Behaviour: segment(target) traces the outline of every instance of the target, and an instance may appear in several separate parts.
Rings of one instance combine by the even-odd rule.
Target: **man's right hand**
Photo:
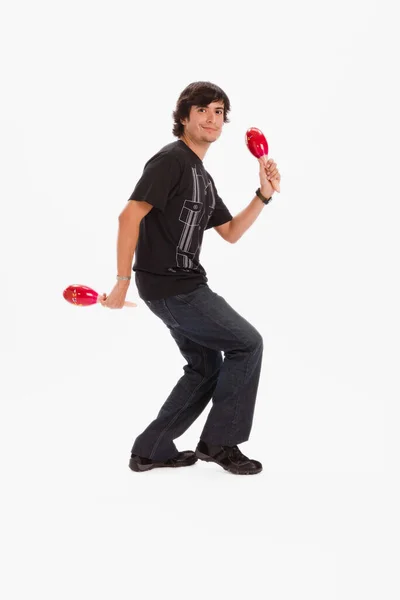
[[[109,296],[105,294],[98,300],[104,306],[113,309],[120,309],[124,307],[126,295],[129,287],[130,281],[123,281],[119,280],[115,285]]]

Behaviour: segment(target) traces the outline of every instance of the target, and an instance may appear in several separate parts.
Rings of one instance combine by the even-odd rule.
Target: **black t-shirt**
[[[192,291],[202,283],[208,283],[206,273],[199,260],[204,230],[223,224],[231,220],[232,216],[217,192],[212,178],[205,169],[202,160],[181,139],[165,146],[150,159],[145,165],[143,173],[129,199],[137,201],[146,201],[154,207],[141,221],[133,268],[139,295],[142,299],[153,300]]]

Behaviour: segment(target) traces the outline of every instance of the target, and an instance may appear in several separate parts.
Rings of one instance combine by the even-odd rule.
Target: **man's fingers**
[[[268,176],[273,179],[278,177],[279,175],[279,170],[277,168],[273,168],[268,172]]]

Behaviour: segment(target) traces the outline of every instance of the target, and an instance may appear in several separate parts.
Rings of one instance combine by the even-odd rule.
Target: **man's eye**
[[[218,114],[223,114],[223,110],[219,109],[217,110]],[[205,108],[200,108],[197,110],[201,111],[206,110]]]

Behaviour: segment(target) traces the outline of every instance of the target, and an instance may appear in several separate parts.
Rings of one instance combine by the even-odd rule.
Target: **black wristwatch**
[[[258,188],[255,193],[256,193],[257,196],[262,200],[264,204],[268,204],[272,198],[272,196],[269,198],[268,199],[264,197],[261,193],[260,188]]]

